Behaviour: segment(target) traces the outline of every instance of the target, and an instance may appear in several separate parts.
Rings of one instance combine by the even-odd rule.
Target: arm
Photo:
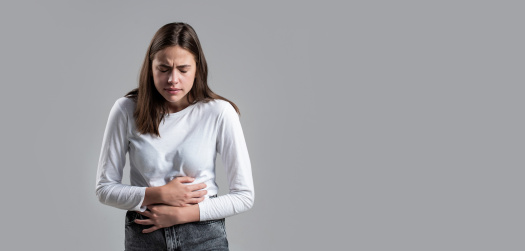
[[[129,144],[127,137],[128,125],[128,117],[122,109],[121,104],[124,100],[119,98],[114,104],[110,112],[103,139],[101,152],[97,171],[96,190],[96,194],[100,202],[104,204],[126,210],[140,210],[140,206],[144,198],[146,187],[138,187],[121,184],[122,176]]]
[[[224,109],[218,122],[217,147],[217,151],[221,156],[229,184],[229,193],[212,199],[205,200],[199,204],[200,217],[200,221],[225,218],[248,210],[253,206],[254,200],[254,188],[252,176],[251,165],[244,136],[238,115],[230,104],[226,103]]]

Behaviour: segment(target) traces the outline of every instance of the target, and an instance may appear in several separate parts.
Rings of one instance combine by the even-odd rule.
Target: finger
[[[136,223],[142,225],[154,225],[153,221],[150,219],[137,219],[133,221]]]
[[[208,193],[208,191],[206,190],[198,190],[200,191],[196,191],[192,192],[189,194],[191,198],[198,198],[202,197]]]
[[[142,211],[135,211],[138,213],[149,218],[152,218],[152,213],[149,211],[140,212]]]
[[[204,183],[197,183],[199,184],[188,185],[188,189],[191,191],[194,191],[203,189],[207,187],[208,186]]]
[[[176,177],[175,179],[180,182],[183,183],[190,183],[194,181],[195,179],[195,178],[187,176],[182,176],[184,177]]]
[[[157,226],[154,226],[147,229],[145,229],[141,232],[146,233],[150,233],[159,229],[161,228]]]
[[[198,198],[193,198],[188,201],[188,204],[184,205],[186,206],[190,206],[190,205],[199,203],[203,201],[204,201],[205,197],[202,197]]]

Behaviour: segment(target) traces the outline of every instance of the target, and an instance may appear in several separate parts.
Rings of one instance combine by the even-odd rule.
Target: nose
[[[172,70],[170,75],[168,79],[168,83],[170,84],[174,84],[174,85],[178,83],[179,83],[180,78],[180,74],[177,73],[177,70]]]

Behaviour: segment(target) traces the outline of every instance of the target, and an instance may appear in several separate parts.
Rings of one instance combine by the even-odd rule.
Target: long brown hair
[[[187,50],[193,54],[196,62],[196,74],[194,83],[191,89],[186,96],[187,99],[190,104],[202,101],[207,102],[214,99],[220,99],[229,102],[239,114],[239,108],[232,102],[227,99],[216,94],[208,87],[207,80],[208,71],[206,60],[196,33],[190,25],[185,23],[177,22],[167,24],[160,28],[153,37],[146,53],[144,61],[140,72],[138,88],[129,92],[124,96],[133,99],[136,103],[136,107],[134,113],[134,117],[138,131],[143,134],[151,133],[160,137],[158,128],[161,121],[168,112],[167,102],[161,94],[156,89],[154,85],[152,70],[152,62],[156,53],[168,47],[177,45]]]

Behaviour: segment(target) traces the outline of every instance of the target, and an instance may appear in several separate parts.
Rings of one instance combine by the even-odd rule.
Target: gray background
[[[210,86],[216,92],[235,101],[243,113],[241,118],[251,157],[256,188],[256,201],[253,210],[227,219],[228,236],[233,250],[524,250],[523,184],[524,170],[524,56],[523,5],[516,1],[354,1],[344,4],[332,2],[315,3],[266,1],[216,1],[191,3],[187,1],[1,1],[0,8],[1,145],[2,173],[0,182],[2,194],[0,244],[3,250],[123,250],[123,211],[100,204],[95,195],[95,176],[105,122],[114,101],[136,86],[138,71],[150,39],[158,28],[167,22],[182,21],[190,23],[199,34],[210,68]]]

